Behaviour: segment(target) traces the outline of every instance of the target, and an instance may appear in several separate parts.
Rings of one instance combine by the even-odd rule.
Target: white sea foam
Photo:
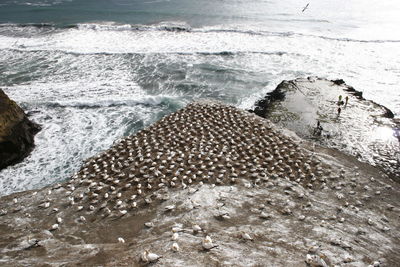
[[[108,148],[117,138],[131,134],[149,124],[158,118],[157,115],[166,109],[165,105],[178,100],[175,96],[161,95],[152,96],[141,90],[136,84],[122,79],[125,73],[121,72],[119,77],[107,81],[106,77],[102,78],[97,81],[86,79],[60,83],[45,81],[24,85],[14,86],[10,89],[6,89],[6,93],[24,107],[31,114],[30,118],[44,127],[35,137],[35,148],[32,152],[23,162],[7,168],[0,172],[0,195],[38,187],[65,179],[77,171],[82,161],[98,152]]]
[[[34,113],[30,118],[42,125],[43,129],[36,135],[35,140],[36,146],[31,155],[22,162],[13,166],[8,167],[0,172],[0,181],[1,195],[17,191],[34,188],[59,181],[71,176],[74,172],[78,170],[79,166],[82,161],[98,152],[108,148],[117,138],[132,133],[130,127],[136,123],[141,123],[142,127],[154,120],[153,112],[159,112],[158,108],[142,106],[129,106],[107,107],[108,106],[95,109],[86,109],[83,111],[77,111],[75,107],[53,108],[41,108],[40,112]]]
[[[389,96],[381,102],[398,111],[399,104],[390,104],[394,91],[383,87],[393,86],[400,80],[398,72],[400,53],[400,43],[394,42],[360,42],[348,41],[340,39],[322,38],[306,35],[262,32],[261,35],[258,28],[248,29],[237,31],[234,26],[231,30],[225,27],[208,27],[186,31],[173,32],[162,30],[99,30],[95,23],[94,29],[85,27],[67,29],[50,34],[27,38],[4,36],[0,36],[0,49],[14,49],[18,51],[47,51],[77,54],[107,54],[111,55],[122,54],[162,54],[193,55],[191,54],[217,55],[258,54],[257,56],[243,55],[239,60],[245,60],[245,64],[238,62],[243,68],[250,65],[250,70],[262,71],[267,70],[286,72],[291,70],[330,77],[343,77],[350,83],[361,87],[367,94],[377,99],[386,97],[381,91],[389,91]],[[376,84],[376,77],[385,80],[384,84]],[[108,24],[100,27],[127,27]],[[247,106],[254,98],[255,94],[251,100],[244,100]],[[376,68],[377,64],[383,64],[384,68]],[[246,62],[248,57],[254,62]],[[291,77],[295,75],[289,75],[281,78]]]
[[[186,103],[199,98],[212,98],[247,109],[284,79],[292,79],[300,76],[315,75],[330,78],[342,78],[348,83],[363,91],[365,97],[386,105],[396,112],[400,111],[398,88],[400,81],[400,44],[395,42],[366,42],[339,40],[289,32],[267,32],[255,27],[230,28],[223,25],[191,29],[179,24],[165,24],[170,28],[166,29],[160,24],[143,27],[105,23],[53,30],[48,26],[42,28],[33,26],[24,27],[21,34],[13,34],[15,25],[4,25],[0,30],[0,86],[27,111],[32,114],[32,119],[42,125],[43,129],[35,138],[36,146],[31,155],[22,162],[0,172],[0,194],[37,187],[67,178],[78,169],[82,160],[109,147],[116,138],[133,133],[167,113],[175,110]]]
[[[36,102],[35,105],[44,106],[56,107],[60,107],[67,108],[65,107],[86,108],[116,107],[122,106],[131,107],[135,107],[138,105],[142,105],[146,106],[148,105],[152,106],[156,106],[161,104],[165,102],[169,102],[175,99],[179,102],[178,97],[171,97],[160,95],[156,96],[136,97],[133,99],[124,98],[116,99],[99,99],[95,100],[91,99],[85,99],[64,101],[60,100],[59,101],[43,102]]]
[[[192,31],[144,30],[128,30],[132,25],[82,24],[78,28],[66,29],[60,32],[56,32],[51,35],[40,35],[36,37],[25,38],[6,36],[0,36],[0,49],[14,49],[24,51],[59,51],[84,54],[97,53],[214,53],[225,51],[234,53],[245,52],[261,53],[283,51],[290,53],[305,53],[311,45],[319,45],[323,48],[330,48],[338,46],[353,46],[352,42],[365,42],[372,47],[377,42],[390,42],[386,46],[399,47],[399,43],[391,41],[379,40],[354,40],[346,38],[321,37],[310,35],[271,32],[226,30],[202,29]]]

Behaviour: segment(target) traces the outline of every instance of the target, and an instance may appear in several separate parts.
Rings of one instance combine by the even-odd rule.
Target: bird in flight
[[[308,8],[309,4],[308,2],[307,5],[303,8],[302,12],[303,12]]]

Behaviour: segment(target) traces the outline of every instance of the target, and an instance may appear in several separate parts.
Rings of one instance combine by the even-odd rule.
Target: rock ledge
[[[398,152],[400,138],[399,135],[400,123],[394,116],[393,112],[384,106],[364,98],[362,91],[358,91],[351,86],[346,84],[343,80],[329,80],[313,77],[299,78],[294,80],[281,82],[278,87],[256,103],[254,109],[249,111],[259,116],[270,119],[275,123],[294,132],[302,138],[330,148],[334,148],[356,157],[362,161],[382,169],[395,180],[399,181],[400,173],[400,158]],[[320,131],[316,130],[318,120],[321,126]],[[339,95],[343,99],[339,105]]]

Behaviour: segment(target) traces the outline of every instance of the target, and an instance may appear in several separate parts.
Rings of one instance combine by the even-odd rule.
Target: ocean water
[[[400,33],[398,29],[400,5],[399,1],[325,0],[313,1],[273,0],[74,0],[0,0],[0,87],[26,110],[34,121],[42,125],[43,130],[35,136],[36,147],[30,156],[20,163],[0,171],[0,195],[38,187],[64,180],[77,171],[82,161],[109,147],[117,138],[132,134],[194,100],[204,98],[214,99],[243,108],[250,108],[256,100],[275,88],[281,80],[314,75],[331,79],[340,78],[364,93],[365,97],[388,107],[399,117],[400,113]],[[308,2],[308,8],[301,12]]]

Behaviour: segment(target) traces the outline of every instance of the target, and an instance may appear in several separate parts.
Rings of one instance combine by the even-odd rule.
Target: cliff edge
[[[66,181],[37,190],[21,192],[0,198],[0,264],[4,266],[244,266],[399,266],[400,228],[399,212],[400,186],[375,168],[339,151],[322,147],[301,139],[292,132],[279,128],[268,120],[230,106],[209,102],[198,102],[189,105],[131,136],[120,139],[109,149],[86,160],[79,171]]]
[[[34,135],[40,130],[40,126],[30,121],[27,117],[23,110],[0,89],[0,170],[10,165],[17,163],[27,156],[32,150],[34,146]]]

